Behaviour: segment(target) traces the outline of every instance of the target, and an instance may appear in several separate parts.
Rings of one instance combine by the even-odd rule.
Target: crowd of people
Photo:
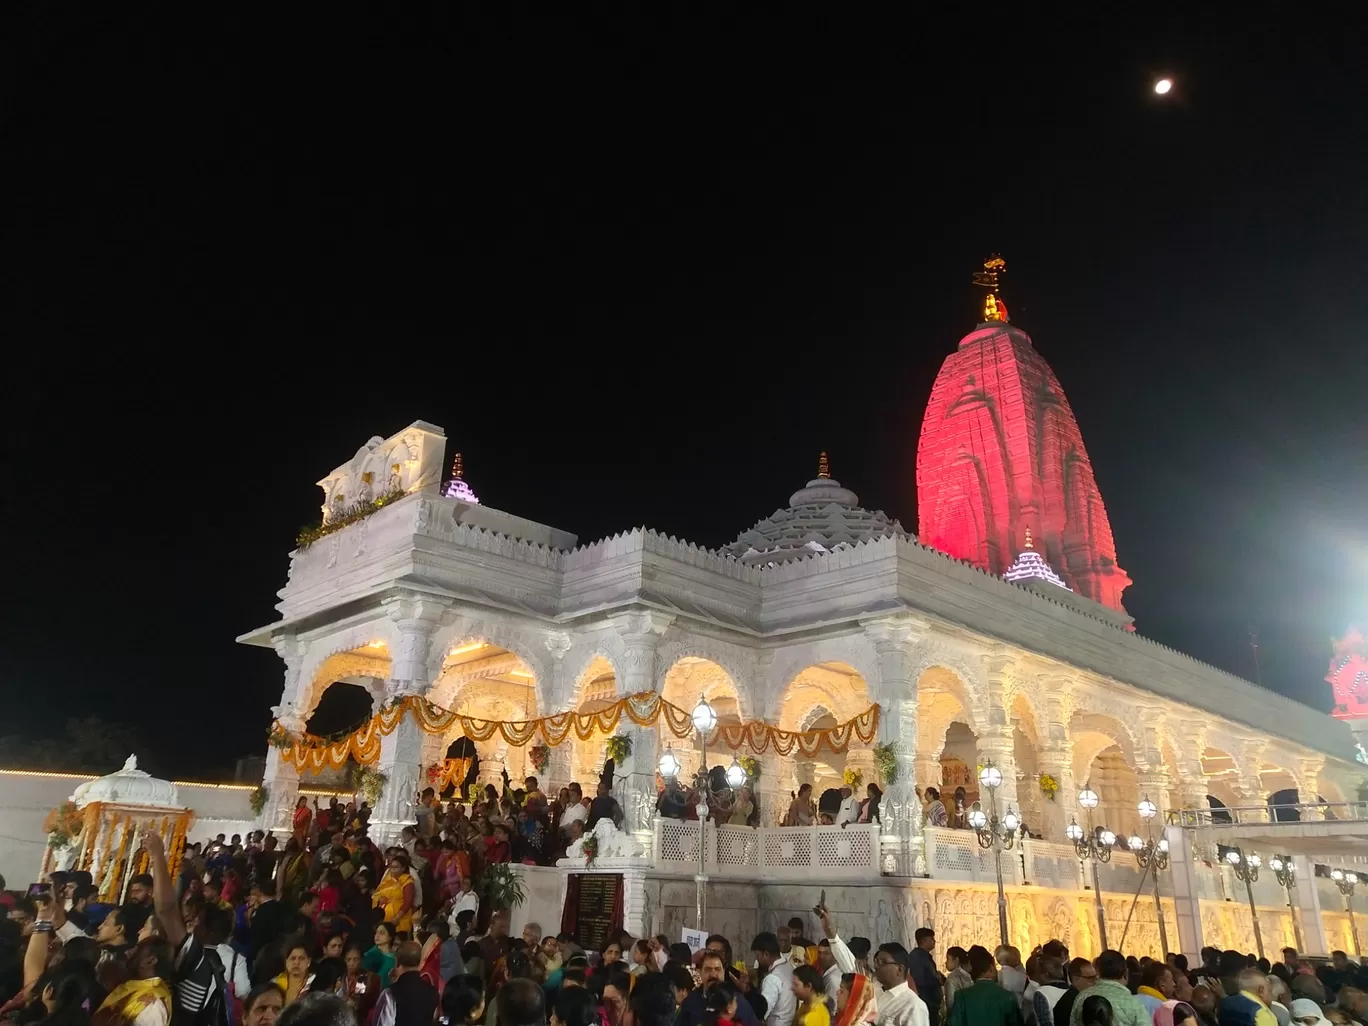
[[[9,914],[0,923],[0,1018],[25,1026],[728,1026],[1256,1026],[1368,1024],[1368,977],[1339,951],[1330,963],[1314,966],[1289,949],[1274,966],[1233,951],[1206,950],[1196,970],[1179,954],[1160,962],[1107,950],[1090,962],[1053,940],[1022,959],[1016,948],[950,947],[938,967],[934,931],[918,929],[912,948],[839,935],[824,907],[812,910],[821,935],[814,943],[802,916],[753,938],[747,960],[719,933],[697,951],[665,937],[610,936],[596,952],[532,922],[512,937],[508,909],[488,906],[476,881],[501,861],[540,861],[607,817],[620,825],[622,813],[605,778],[591,801],[573,784],[548,801],[533,777],[514,790],[506,779],[502,794],[491,786],[469,807],[423,792],[397,844],[382,851],[371,839],[369,805],[298,801],[284,845],[263,832],[189,845],[173,879],[160,836],[149,832],[142,841],[147,873],[133,876],[120,902],[104,904],[87,872],[53,872],[27,894],[2,893]],[[843,792],[835,812],[848,824],[877,814],[878,792],[860,801]]]

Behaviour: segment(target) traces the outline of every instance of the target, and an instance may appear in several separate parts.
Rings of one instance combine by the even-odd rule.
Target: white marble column
[[[1201,964],[1201,949],[1203,945],[1201,912],[1197,876],[1199,869],[1185,830],[1177,826],[1170,826],[1165,829],[1170,851],[1170,868],[1178,932],[1178,948],[1194,966]]]
[[[386,784],[370,821],[370,836],[381,849],[395,841],[403,826],[414,823],[414,803],[418,793],[425,784],[422,780],[423,743],[426,735],[412,716],[405,716],[393,732],[382,739],[380,755],[376,769],[386,775]]]
[[[268,791],[267,803],[257,821],[259,829],[270,831],[291,829],[292,812],[298,796],[299,774],[295,766],[282,760],[278,749],[271,745],[267,753],[263,785]],[[304,733],[306,726],[303,710],[305,697],[301,690],[310,683],[302,680],[301,675],[306,646],[291,636],[274,639],[274,647],[285,664],[285,679],[280,703],[271,710],[282,729],[298,736]]]
[[[624,716],[618,729],[632,738],[632,755],[616,768],[615,793],[623,809],[628,831],[636,835],[638,840],[649,846],[655,817],[656,775],[660,749],[658,727],[643,728],[637,726]],[[673,621],[674,617],[650,611],[640,611],[612,617],[613,625],[623,642],[622,677],[616,681],[618,696],[655,691],[655,656],[659,639]]]
[[[899,618],[891,617],[863,623],[865,631],[875,648],[880,668],[881,715],[878,732],[879,744],[895,744],[895,770],[892,778],[879,781],[884,790],[881,806],[882,833],[881,849],[884,872],[892,875],[917,876],[925,874],[921,828],[921,805],[916,796],[917,683],[913,678],[912,648],[916,641],[916,631],[913,625]]]
[[[777,826],[782,820],[791,802],[790,793],[791,763],[770,750],[760,757],[761,773],[757,786],[761,826]]]
[[[991,724],[978,739],[977,746],[980,762],[985,765],[991,760],[1002,775],[1002,785],[996,790],[997,815],[1002,818],[1010,808],[1020,816],[1020,805],[1017,790],[1015,749],[1011,725]],[[980,787],[980,801],[984,811],[990,814],[988,792]]]
[[[1301,954],[1311,954],[1328,955],[1330,946],[1325,931],[1318,890],[1314,874],[1314,861],[1306,856],[1292,856],[1294,875],[1292,891],[1294,910],[1301,927],[1302,943],[1305,949]]]

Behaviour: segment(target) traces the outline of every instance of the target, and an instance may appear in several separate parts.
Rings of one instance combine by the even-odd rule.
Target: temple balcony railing
[[[879,876],[880,831],[877,824],[851,824],[845,827],[828,826],[755,828],[707,822],[704,834],[704,870],[709,874],[733,874],[745,877],[773,879],[855,879]],[[656,869],[692,874],[699,872],[699,822],[660,818],[654,820],[651,858]]]

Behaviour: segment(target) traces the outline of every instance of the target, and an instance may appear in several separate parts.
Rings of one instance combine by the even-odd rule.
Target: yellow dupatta
[[[154,977],[149,979],[131,979],[119,985],[107,996],[92,1019],[92,1026],[128,1026],[150,1005],[160,1001],[164,1006],[168,1022],[171,1015],[172,998],[170,989],[160,977]]]
[[[412,886],[412,877],[407,872],[396,877],[387,873],[373,893],[373,905],[383,908],[385,921],[393,923],[397,931],[407,933],[412,932],[412,909],[401,915],[405,888]]]

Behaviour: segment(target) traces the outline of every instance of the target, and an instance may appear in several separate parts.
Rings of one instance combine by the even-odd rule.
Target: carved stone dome
[[[177,789],[173,783],[153,777],[137,768],[136,756],[130,756],[122,768],[114,773],[80,785],[73,794],[71,800],[79,807],[83,808],[93,802],[114,803],[125,805],[179,808]]]
[[[777,510],[742,533],[723,551],[751,565],[763,566],[857,545],[875,538],[891,536],[912,537],[897,520],[878,510],[869,510],[859,506],[857,495],[829,476],[826,454],[822,453],[818,477],[790,496],[790,507]]]

